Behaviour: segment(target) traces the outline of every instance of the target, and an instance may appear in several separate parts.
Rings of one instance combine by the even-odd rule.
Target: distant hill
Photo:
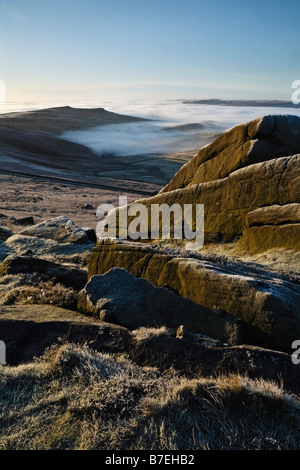
[[[107,124],[115,124],[145,121],[144,119],[110,112],[102,108],[95,108],[89,109],[64,106],[32,111],[11,113],[0,115],[0,170],[17,173],[47,177],[56,177],[79,182],[86,182],[124,189],[135,191],[139,189],[142,194],[149,194],[147,187],[153,195],[161,186],[154,183],[140,183],[136,181],[131,182],[124,181],[121,174],[120,179],[98,176],[98,170],[113,166],[111,158],[101,160],[90,148],[62,137],[66,131],[75,131]]]
[[[195,99],[193,100],[183,100],[182,102],[185,104],[194,104],[211,105],[226,106],[249,107],[274,107],[293,108],[300,109],[300,105],[295,105],[292,101],[274,100],[229,100],[213,99],[209,99],[199,100]]]
[[[106,124],[128,122],[142,121],[144,119],[115,113],[107,111],[103,108],[75,108],[68,106],[63,107],[56,107],[33,111],[12,113],[4,114],[0,115],[0,126],[7,127],[16,130],[36,132],[46,132],[59,135],[67,131],[84,129],[90,127]]]

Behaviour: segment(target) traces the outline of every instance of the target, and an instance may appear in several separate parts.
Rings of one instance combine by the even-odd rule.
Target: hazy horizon
[[[189,106],[205,106],[192,102],[199,100],[225,100],[225,98],[216,97],[204,98],[198,96],[188,99],[183,98],[179,99],[127,99],[124,95],[122,98],[114,99],[105,99],[101,100],[97,99],[83,100],[74,99],[29,100],[8,100],[4,103],[0,104],[0,114],[15,112],[21,112],[45,109],[56,107],[63,107],[68,106],[76,108],[104,108],[110,111],[121,113],[123,109],[141,109],[145,106],[149,109],[159,106],[175,106],[182,105],[186,108]],[[286,108],[278,107],[278,110],[282,109],[283,112],[287,110],[291,113],[297,113],[300,108],[291,107],[287,106]],[[254,98],[247,101],[268,101],[273,102],[277,99],[270,99]],[[245,106],[245,108],[261,109],[265,108],[261,106]],[[240,108],[238,106],[230,105],[225,108]],[[238,101],[239,99],[232,98],[226,101]],[[265,106],[269,109],[276,108],[276,106]],[[220,105],[207,104],[208,107]],[[224,108],[221,104],[219,108]]]

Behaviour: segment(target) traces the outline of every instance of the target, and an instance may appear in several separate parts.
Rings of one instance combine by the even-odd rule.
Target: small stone
[[[94,209],[94,206],[88,203],[83,203],[85,204],[80,204],[76,206],[79,209],[83,209],[90,210]]]
[[[11,218],[11,219],[15,225],[34,225],[34,220],[32,216],[28,216],[30,217],[19,218],[21,219],[16,219],[12,217]]]

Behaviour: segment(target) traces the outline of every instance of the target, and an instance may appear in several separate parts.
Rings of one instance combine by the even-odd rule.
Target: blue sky
[[[300,0],[253,0],[249,1],[199,0],[0,0],[0,79],[6,82],[8,99],[28,100],[53,98],[62,102],[67,99],[141,99],[164,98],[171,99],[190,98],[291,99],[291,82],[300,78],[300,49],[299,32]]]

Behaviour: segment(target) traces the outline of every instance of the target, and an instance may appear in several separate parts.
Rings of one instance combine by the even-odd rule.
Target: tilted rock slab
[[[242,343],[242,328],[237,320],[220,312],[210,310],[183,297],[177,295],[166,288],[153,286],[149,281],[141,278],[137,279],[125,269],[113,268],[105,274],[92,276],[87,284],[78,294],[78,311],[98,317],[104,321],[117,324],[134,330],[142,326],[148,327],[165,326],[172,328],[178,328],[183,322],[187,329],[211,336],[231,345]]]
[[[183,296],[208,309],[218,309],[239,319],[247,326],[244,341],[251,344],[283,350],[289,350],[293,341],[300,338],[300,287],[279,277],[244,271],[248,268],[229,267],[198,259],[176,256],[155,248],[155,246],[132,242],[116,242],[108,240],[103,240],[98,242],[91,257],[89,265],[89,277],[99,274],[103,274],[115,267],[126,269],[136,278],[145,278],[155,286],[168,286]]]

